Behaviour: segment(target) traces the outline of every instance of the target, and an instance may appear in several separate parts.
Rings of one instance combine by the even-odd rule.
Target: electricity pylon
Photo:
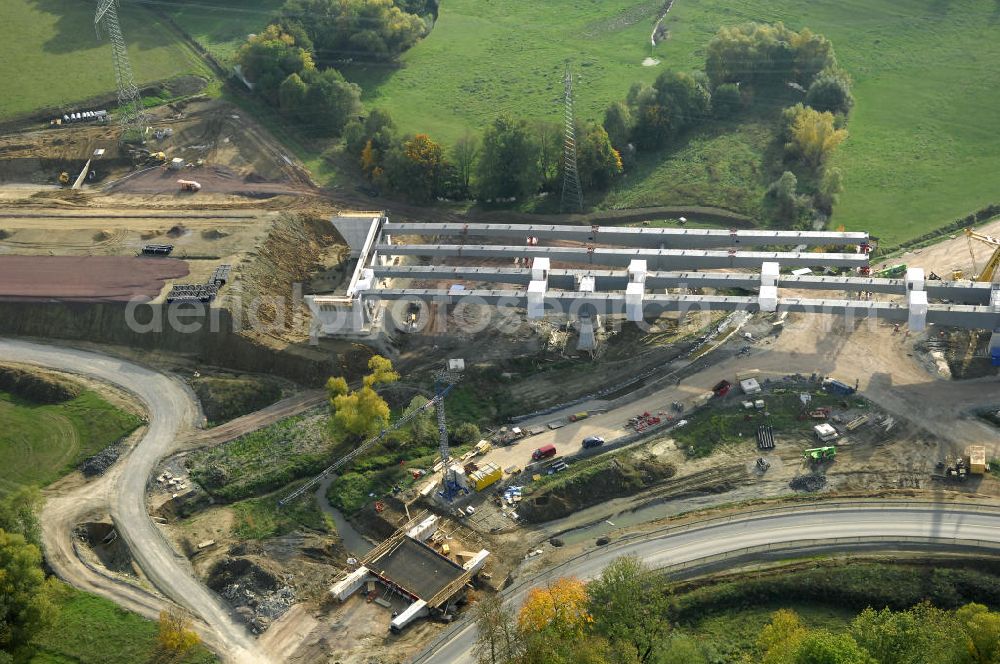
[[[565,100],[564,117],[564,146],[563,165],[564,177],[561,202],[562,212],[571,211],[581,212],[583,208],[582,193],[577,167],[577,154],[575,138],[575,119],[573,105],[573,76],[571,66],[567,63],[564,78],[564,96]]]
[[[118,15],[118,0],[99,0],[94,22],[99,40],[101,38],[101,22],[112,45],[113,59],[119,106],[121,133],[120,142],[143,141],[148,127],[148,120],[145,114],[139,89],[135,83],[127,52],[126,43],[122,33]]]

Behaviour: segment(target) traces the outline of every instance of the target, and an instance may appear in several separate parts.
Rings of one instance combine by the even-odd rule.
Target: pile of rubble
[[[795,477],[789,483],[789,487],[796,491],[813,492],[818,491],[825,487],[827,483],[827,479],[825,475],[812,474]]]
[[[296,598],[295,589],[289,584],[290,578],[265,570],[262,566],[247,558],[227,558],[218,562],[209,576],[209,586],[223,597],[250,628],[254,634],[260,634],[295,603]]]
[[[88,478],[103,475],[119,458],[124,451],[124,446],[120,440],[119,442],[108,446],[97,454],[85,460],[80,467],[82,473]]]

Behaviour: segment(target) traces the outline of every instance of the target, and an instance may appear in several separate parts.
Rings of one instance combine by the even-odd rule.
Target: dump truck
[[[486,463],[467,475],[473,485],[476,491],[481,491],[500,480],[502,477],[502,470],[498,465],[491,463]]]
[[[195,181],[185,180],[177,180],[177,183],[180,187],[181,191],[196,192],[201,191],[201,184]]]

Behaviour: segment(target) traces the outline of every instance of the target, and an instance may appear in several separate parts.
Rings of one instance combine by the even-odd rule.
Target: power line
[[[564,173],[561,206],[563,212],[570,211],[582,212],[583,207],[582,192],[577,167],[577,154],[575,136],[575,118],[573,106],[573,77],[571,65],[567,63],[564,76],[564,98],[565,102],[564,115],[564,143],[563,166]]]
[[[99,40],[102,22],[112,46],[113,60],[119,106],[119,118],[121,129],[120,142],[143,141],[149,125],[144,109],[139,88],[136,86],[118,16],[118,0],[102,0],[97,9],[94,21]]]

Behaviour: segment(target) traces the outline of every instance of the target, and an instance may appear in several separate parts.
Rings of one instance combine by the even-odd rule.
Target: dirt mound
[[[113,236],[112,232],[106,229],[102,229],[93,236],[94,241],[99,242],[103,242],[108,240],[112,238]]]
[[[825,475],[806,475],[793,478],[789,483],[789,487],[796,491],[811,492],[815,492],[820,490],[826,486],[827,482]]]
[[[211,240],[218,239],[228,237],[231,233],[219,228],[203,231],[201,235],[205,239]]]
[[[526,521],[537,523],[565,517],[579,510],[609,499],[632,495],[673,476],[676,471],[675,466],[653,459],[616,459],[595,464],[564,480],[557,475],[550,485],[528,495],[519,507],[518,512]]]
[[[153,230],[150,230],[143,233],[139,236],[143,240],[150,240],[163,234],[162,230],[157,229]]]
[[[10,232],[3,229],[0,229],[0,240],[4,240],[10,238],[13,234]]]
[[[177,238],[182,236],[186,234],[187,230],[184,226],[179,224],[172,227],[166,232],[166,236],[173,238]]]
[[[0,367],[0,390],[16,395],[24,399],[40,404],[53,404],[65,402],[78,396],[82,393],[82,386],[48,373],[36,371],[26,371],[9,367]]]

